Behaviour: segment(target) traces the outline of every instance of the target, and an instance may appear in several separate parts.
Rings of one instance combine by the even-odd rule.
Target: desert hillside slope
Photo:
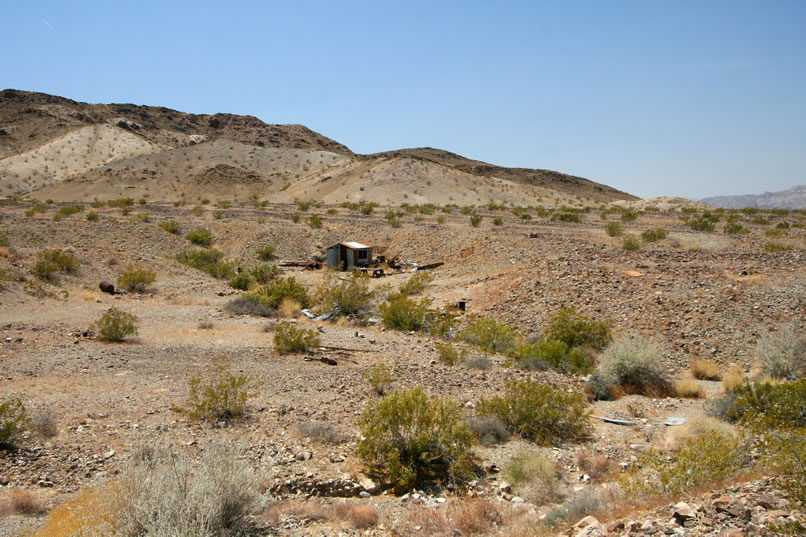
[[[802,209],[806,208],[806,185],[798,185],[786,190],[777,192],[767,192],[757,195],[750,194],[746,195],[726,196],[717,196],[705,198],[699,201],[705,204],[718,208],[733,209],[749,207],[755,207],[761,209]]]
[[[281,203],[301,199],[330,203],[363,201],[394,205],[405,203],[471,204],[502,203],[506,204],[585,205],[637,199],[631,195],[583,178],[547,170],[500,167],[432,148],[406,149],[368,155],[356,155],[348,147],[300,125],[269,125],[254,117],[225,114],[191,114],[160,107],[125,104],[89,104],[40,93],[4,89],[0,94],[0,195],[29,194],[60,201],[128,196],[174,201],[209,198],[259,198]]]

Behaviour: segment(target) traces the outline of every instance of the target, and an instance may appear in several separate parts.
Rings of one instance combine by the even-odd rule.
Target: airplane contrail
[[[54,29],[52,25],[46,20],[41,21],[47,26],[52,29]]]

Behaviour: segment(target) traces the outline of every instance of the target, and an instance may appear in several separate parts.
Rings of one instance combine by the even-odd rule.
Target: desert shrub
[[[552,221],[570,222],[577,223],[581,223],[582,219],[581,215],[571,212],[561,211],[563,212],[554,213],[551,218]]]
[[[165,221],[158,224],[161,229],[172,234],[178,235],[181,229],[179,223],[173,220],[168,220],[170,221]]]
[[[306,289],[292,276],[278,278],[263,286],[253,293],[249,295],[244,295],[245,298],[255,300],[272,310],[276,310],[284,299],[289,298],[299,303],[301,307],[307,307],[309,303],[309,299]]]
[[[665,239],[668,235],[668,231],[662,228],[658,228],[656,229],[652,229],[646,230],[641,233],[641,237],[644,241],[649,242],[654,242],[659,241]]]
[[[263,317],[274,317],[277,313],[276,309],[270,308],[261,302],[257,296],[253,295],[246,295],[236,298],[228,302],[224,310],[234,315],[251,315]]]
[[[322,227],[323,223],[322,217],[316,214],[312,214],[308,219],[308,225],[313,229],[319,229]]]
[[[276,265],[260,264],[250,269],[249,274],[254,278],[257,283],[264,284],[268,283],[274,279],[280,274],[280,270]]]
[[[721,376],[718,364],[712,360],[702,359],[692,359],[689,364],[689,368],[693,377],[697,379],[706,380],[720,380]]]
[[[492,368],[494,364],[490,359],[484,356],[474,356],[465,360],[465,367],[469,369],[487,370]]]
[[[282,322],[273,329],[274,334],[273,338],[275,350],[280,353],[294,353],[307,352],[320,346],[321,342],[319,335],[315,330],[298,327],[291,323],[286,322]]]
[[[619,484],[628,497],[680,495],[699,487],[724,483],[739,473],[747,457],[746,448],[731,435],[712,430],[684,441],[679,451],[672,455],[671,462],[667,455],[652,451],[642,458],[633,470],[619,479]]]
[[[506,385],[505,395],[481,399],[477,405],[476,412],[478,416],[494,416],[501,420],[512,432],[541,445],[549,445],[565,440],[573,441],[586,439],[592,430],[588,421],[585,398],[580,394],[567,392],[533,381],[511,381]]]
[[[449,343],[437,343],[435,347],[438,353],[438,357],[439,361],[447,365],[452,366],[465,361],[466,353],[464,349],[459,350],[456,347]]]
[[[565,308],[555,312],[550,316],[548,326],[541,335],[541,339],[548,341],[560,341],[566,344],[569,348],[578,347],[589,347],[595,350],[603,350],[612,340],[609,321],[592,321],[589,317],[577,312],[575,308]]]
[[[111,307],[92,325],[92,329],[97,333],[97,337],[100,341],[111,342],[122,342],[129,336],[138,334],[138,318],[133,314],[127,313],[115,307]]]
[[[181,263],[196,269],[207,273],[216,278],[224,278],[229,277],[232,273],[232,268],[230,264],[223,260],[223,252],[215,250],[210,250],[188,249],[177,254],[176,259]]]
[[[698,437],[710,431],[715,431],[728,436],[737,437],[737,430],[735,426],[714,417],[706,415],[704,416],[694,416],[687,420],[685,424],[679,426],[671,427],[667,430],[666,437],[665,448],[674,450],[678,450],[683,443],[693,438]]]
[[[562,477],[555,464],[538,453],[532,452],[524,452],[515,456],[505,465],[503,473],[505,478],[512,484],[516,492],[538,506],[559,501],[566,495]]]
[[[42,438],[52,438],[58,435],[58,428],[54,419],[49,410],[41,410],[33,413],[28,429],[35,434]]]
[[[131,198],[122,198],[118,199],[109,200],[106,204],[110,207],[115,207],[123,209],[130,207],[134,205],[134,200]]]
[[[694,218],[690,218],[687,222],[690,228],[695,231],[711,232],[715,231],[715,223],[709,218],[701,215],[701,216]]]
[[[444,337],[450,332],[455,323],[455,317],[448,313],[430,308],[431,300],[425,299],[418,301],[403,295],[395,295],[389,297],[388,301],[380,306],[381,318],[385,327],[403,331],[422,331]]]
[[[434,278],[433,274],[426,272],[416,272],[406,281],[400,284],[399,289],[399,293],[406,295],[412,295],[421,293],[433,280]]]
[[[705,394],[699,386],[696,379],[690,378],[683,378],[685,379],[680,379],[674,382],[673,389],[675,396],[683,398],[700,398]]]
[[[747,234],[751,231],[740,224],[735,222],[729,222],[724,226],[723,230],[725,234]]]
[[[469,428],[461,419],[460,405],[448,399],[430,398],[419,386],[405,390],[397,390],[379,400],[369,403],[358,420],[361,436],[357,444],[358,454],[374,473],[388,477],[398,494],[405,492],[428,481],[453,482],[463,482],[473,476],[470,449],[473,437]]]
[[[57,281],[57,273],[73,274],[77,271],[80,264],[79,260],[74,256],[59,249],[53,249],[49,250],[44,250],[38,253],[37,260],[31,270],[34,275],[41,279],[53,282]]]
[[[276,256],[276,250],[274,246],[269,244],[265,244],[258,247],[256,251],[258,258],[264,261],[268,261],[274,259]]]
[[[346,280],[342,280],[336,272],[330,271],[325,274],[323,281],[314,292],[312,302],[320,313],[328,313],[335,316],[343,315],[348,316],[360,316],[370,313],[371,305],[376,293],[370,289],[370,277],[360,271],[353,271]]]
[[[488,446],[500,443],[504,443],[508,441],[512,435],[504,423],[495,416],[470,416],[467,421],[468,425],[476,438],[481,445]]]
[[[605,227],[606,234],[611,237],[617,237],[622,235],[623,231],[622,227],[619,222],[608,222]]]
[[[252,392],[255,382],[251,377],[232,373],[228,358],[223,355],[213,358],[210,364],[206,366],[205,376],[192,376],[189,382],[189,390],[187,403],[183,411],[189,418],[198,420],[225,421],[239,419],[245,415],[248,400],[255,396]]]
[[[493,224],[496,226],[501,226],[503,223],[503,219],[500,217],[495,217],[493,221]],[[438,221],[441,217],[443,222],[444,221],[444,217],[442,216],[441,215],[438,219]]]
[[[99,216],[97,212],[93,211],[89,211],[86,216],[86,220],[91,222],[95,222],[99,220]]]
[[[10,243],[9,239],[7,235],[3,233],[0,233],[0,247],[9,247]]]
[[[213,242],[213,238],[211,233],[208,229],[201,228],[191,231],[185,235],[185,238],[192,243],[201,246],[206,247],[210,247]]]
[[[379,518],[379,514],[376,508],[371,505],[352,505],[345,503],[340,503],[333,507],[333,513],[336,518],[343,520],[347,520],[357,529],[364,529],[377,525]]]
[[[730,406],[725,413],[734,420],[768,428],[778,428],[797,429],[806,427],[806,378],[795,381],[778,384],[766,383],[747,383],[736,387],[730,392],[733,396],[729,401]]]
[[[593,363],[590,357],[577,348],[570,348],[564,342],[555,340],[541,340],[531,344],[517,344],[508,355],[511,363],[522,369],[537,370],[546,370],[549,366],[569,374],[587,374],[593,370]]]
[[[302,436],[313,439],[326,444],[339,444],[347,440],[346,435],[341,431],[335,428],[331,423],[324,422],[309,421],[298,425],[298,430]]]
[[[671,386],[658,366],[663,353],[662,347],[638,337],[633,337],[618,341],[607,347],[601,355],[599,366],[588,384],[594,395],[597,399],[609,399],[618,397],[622,393],[630,393],[654,396],[663,396],[671,393]]]
[[[461,339],[478,347],[487,352],[493,352],[508,353],[514,348],[518,335],[514,329],[505,323],[491,318],[479,318],[472,321],[459,335]]]
[[[624,250],[631,251],[635,251],[640,250],[641,244],[640,238],[638,236],[631,234],[625,234],[622,239],[622,246]]]
[[[763,250],[768,253],[776,253],[789,251],[793,250],[793,246],[785,244],[776,242],[768,242],[764,244]]]
[[[22,439],[22,435],[31,419],[22,402],[17,398],[8,398],[0,402],[0,447],[7,446],[13,446]]]
[[[147,286],[156,280],[156,271],[142,267],[128,266],[124,272],[117,277],[117,286],[128,291],[142,292],[146,290]]]
[[[251,273],[247,272],[238,273],[230,279],[229,284],[233,288],[241,290],[247,290],[251,287],[256,283],[256,279]]]
[[[47,508],[37,498],[33,493],[27,490],[17,488],[12,490],[8,495],[11,512],[21,515],[40,515],[47,512]],[[0,503],[0,517],[4,516],[4,506]]]
[[[381,363],[372,367],[364,373],[363,377],[366,382],[372,387],[373,391],[379,395],[384,395],[392,385],[392,372],[385,364]]]
[[[744,374],[740,367],[736,365],[732,365],[724,375],[722,375],[722,384],[723,388],[726,392],[745,382],[746,379]]]
[[[622,213],[620,219],[625,222],[630,221],[636,221],[639,215],[637,213],[629,210]]]
[[[756,344],[755,353],[755,358],[761,366],[763,373],[769,377],[785,379],[795,379],[806,375],[806,338],[801,335],[795,323],[791,322],[782,326],[776,333],[764,332]]]
[[[482,220],[482,216],[477,214],[474,214],[470,216],[470,222],[473,227],[477,227],[481,224]]]
[[[56,222],[67,216],[75,214],[84,210],[84,207],[80,205],[70,205],[68,206],[64,206],[59,209],[53,218]]]
[[[572,525],[588,516],[596,516],[611,511],[615,494],[611,491],[600,489],[587,489],[572,497],[568,502],[561,506],[548,512],[540,522],[540,526],[547,527],[555,527],[561,525]]]

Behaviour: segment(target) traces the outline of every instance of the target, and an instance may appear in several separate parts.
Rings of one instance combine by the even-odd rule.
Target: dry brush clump
[[[503,476],[514,486],[514,492],[538,506],[560,501],[567,495],[567,488],[562,475],[556,464],[536,452],[524,452],[513,457],[504,467]]]
[[[631,337],[616,342],[607,347],[601,355],[598,367],[586,385],[595,398],[604,400],[617,398],[624,394],[636,394],[659,397],[673,394],[673,387],[660,369],[659,364],[664,352],[659,345],[639,337]]]
[[[712,360],[702,359],[692,359],[689,364],[689,368],[691,373],[694,378],[702,380],[721,380],[721,372],[718,364]]]
[[[763,373],[768,377],[791,380],[806,376],[806,339],[793,321],[792,322],[784,325],[776,333],[764,332],[758,341],[755,350],[755,357],[761,366]]]

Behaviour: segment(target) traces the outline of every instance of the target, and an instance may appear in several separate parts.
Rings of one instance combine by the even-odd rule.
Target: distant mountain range
[[[714,207],[730,209],[738,208],[753,207],[764,209],[806,209],[806,185],[798,185],[787,190],[778,192],[768,192],[758,195],[714,196],[699,200],[700,202]]]

